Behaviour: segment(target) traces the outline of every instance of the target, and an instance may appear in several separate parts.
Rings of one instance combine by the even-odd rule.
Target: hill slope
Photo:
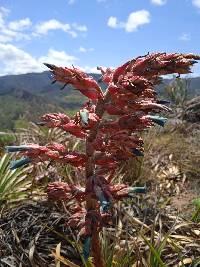
[[[0,77],[0,130],[12,129],[16,126],[15,122],[21,117],[28,120],[34,121],[38,120],[39,116],[45,113],[65,110],[75,111],[76,109],[80,108],[82,104],[86,99],[85,97],[81,95],[79,91],[75,90],[70,86],[67,86],[64,90],[60,91],[61,85],[57,83],[52,85],[51,82],[51,76],[50,72],[46,71],[42,73],[33,73],[17,75],[11,75]],[[191,79],[190,92],[192,96],[200,94],[200,77]],[[169,83],[172,80],[165,80],[157,89],[159,95],[163,95],[165,85]],[[97,74],[91,74],[97,81],[101,76]]]

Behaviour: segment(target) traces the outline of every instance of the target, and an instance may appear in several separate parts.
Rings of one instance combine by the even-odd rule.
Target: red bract
[[[116,69],[113,74],[113,80],[111,80],[115,83],[117,83],[118,80],[120,76],[125,76],[122,74],[125,74],[127,69],[129,66],[131,62],[132,61],[129,61],[127,62],[121,66]]]
[[[74,214],[70,216],[68,222],[67,221],[67,226],[69,226],[73,228],[77,228],[77,226],[83,225],[85,221],[84,219],[86,214],[86,210],[84,208],[80,208],[79,210],[74,212]]]
[[[56,142],[52,143],[51,143],[46,146],[48,149],[59,152],[60,154],[64,153],[63,154],[67,152],[67,150],[66,146],[59,143],[54,143]]]
[[[40,146],[36,144],[28,144],[26,145],[27,149],[25,149],[22,151],[19,152],[21,153],[32,160],[33,161],[38,162],[42,159],[44,161],[48,159],[48,158],[49,157],[45,156],[48,151],[49,153],[49,149],[45,146]]]
[[[105,104],[105,109],[108,114],[113,115],[124,115],[125,113],[125,112],[116,106],[115,106],[111,104],[107,104],[106,106]]]
[[[144,152],[143,141],[139,133],[156,124],[164,126],[166,118],[151,113],[171,111],[169,107],[163,105],[166,101],[159,101],[155,88],[161,81],[160,75],[176,73],[179,75],[191,72],[191,67],[195,64],[196,60],[200,60],[200,56],[192,54],[166,53],[150,53],[146,55],[131,59],[114,70],[110,68],[98,68],[102,73],[102,81],[108,86],[104,94],[96,81],[78,68],[58,67],[50,64],[46,64],[54,74],[54,82],[58,81],[66,85],[72,85],[83,94],[92,100],[85,103],[75,116],[71,118],[64,114],[60,113],[47,114],[43,116],[40,124],[52,128],[58,128],[78,138],[86,139],[80,141],[81,147],[85,141],[85,153],[70,150],[64,144],[52,143],[42,146],[31,144],[19,146],[11,146],[7,147],[8,152],[18,152],[26,157],[12,163],[12,170],[27,164],[47,161],[67,164],[80,168],[76,172],[72,170],[71,175],[77,175],[75,180],[84,183],[83,187],[79,185],[56,182],[49,184],[46,192],[50,200],[70,202],[67,206],[72,214],[68,220],[67,225],[78,229],[83,241],[83,256],[86,261],[92,253],[94,267],[104,267],[99,240],[99,232],[111,222],[112,212],[115,207],[113,203],[126,197],[131,197],[136,193],[146,193],[146,187],[132,188],[125,184],[110,184],[119,166],[132,157],[142,157]],[[106,119],[102,116],[107,112]],[[79,179],[85,175],[85,180]]]
[[[111,172],[116,170],[118,168],[119,164],[119,162],[116,162],[112,163],[107,163],[107,164],[96,168],[96,174],[99,175],[105,175]]]
[[[107,152],[109,154],[107,155],[103,154],[105,153],[96,154],[95,159],[96,164],[99,165],[106,166],[106,171],[101,170],[101,173],[106,173],[112,169],[112,167],[116,167],[116,165],[119,161],[128,159],[129,157],[134,156],[135,156],[133,152],[132,154],[132,149],[137,149],[141,151],[143,151],[143,143],[142,139],[136,136],[130,136],[128,131],[119,131],[116,133],[110,135],[108,140],[105,139],[107,139],[106,134],[104,137],[104,134],[100,134],[95,140],[94,145],[95,150],[103,152]],[[154,124],[153,123],[149,118],[145,119],[152,125]],[[108,163],[110,166],[110,168],[108,168]],[[110,152],[111,155],[109,155]]]
[[[65,84],[66,85],[70,84],[70,85],[74,86],[74,88],[78,90],[84,95],[93,100],[95,100],[103,98],[103,95],[101,90],[98,84],[93,78],[94,77],[89,76],[79,69],[77,68],[58,67],[54,65],[48,64],[44,64],[49,68],[50,68],[54,76],[54,81],[58,81]]]
[[[64,131],[68,132],[73,135],[79,138],[84,138],[86,137],[86,133],[85,132],[80,125],[75,124],[74,121],[70,121],[69,123],[62,125],[61,125],[60,129],[61,127]]]
[[[76,152],[71,152],[67,154],[59,161],[63,163],[68,163],[75,167],[80,167],[85,166],[85,164],[87,160],[87,156],[84,154],[83,154]]]
[[[112,82],[113,78],[113,74],[114,70],[110,68],[106,68],[105,70],[101,67],[97,67],[97,69],[101,71],[102,75],[102,80],[101,78],[102,82],[105,82],[103,83],[108,84]]]
[[[42,121],[44,124],[45,125],[50,128],[58,127],[64,124],[66,124],[70,122],[70,118],[66,115],[62,113],[55,113],[51,114],[46,114],[41,117]]]
[[[23,147],[23,150],[18,150],[19,152],[28,158],[33,162],[42,162],[50,160],[54,160],[61,163],[67,163],[72,165],[76,167],[81,167],[85,165],[87,158],[87,156],[78,152],[73,151],[69,152],[65,146],[61,144],[53,143],[49,144],[45,145],[47,146],[41,146],[33,144],[30,144]]]
[[[103,153],[98,153],[100,154],[96,154],[95,157],[95,164],[98,165],[104,165],[116,163],[116,159],[112,156],[114,155],[106,155]]]
[[[153,125],[152,121],[145,117],[146,116],[128,115],[123,115],[117,120],[119,121],[109,122],[109,121],[102,124],[102,126],[101,131],[104,133],[108,133],[112,134],[112,135],[116,133],[116,131],[124,130],[125,129],[133,131],[143,130]]]
[[[121,129],[127,129],[134,130],[138,130],[138,129],[142,130],[151,126],[152,126],[152,124],[150,120],[146,119],[146,117],[133,115],[124,115],[126,116],[122,116],[118,121],[118,123]]]
[[[47,192],[48,198],[55,201],[59,201],[63,200],[68,201],[73,199],[74,198],[75,198],[80,202],[84,201],[85,197],[85,192],[84,188],[79,186],[69,185],[65,183],[61,182],[52,182],[54,183],[50,183],[47,188]]]
[[[80,125],[78,125],[66,115],[61,113],[55,114],[57,113],[52,113],[54,114],[47,114],[41,117],[42,121],[43,121],[43,125],[45,125],[50,128],[54,128],[56,127],[61,129],[79,138],[85,138],[86,136],[86,134],[84,130]]]

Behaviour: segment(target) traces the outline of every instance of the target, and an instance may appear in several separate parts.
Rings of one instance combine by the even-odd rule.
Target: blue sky
[[[200,54],[200,0],[56,0],[0,0],[0,75],[25,73],[30,72],[40,72],[46,69],[41,62],[46,62],[64,66],[69,66],[73,64],[82,68],[89,72],[94,72],[97,66],[110,66],[114,67],[131,58],[151,52],[159,51],[174,52],[191,52]],[[194,75],[200,75],[200,63],[194,70]]]

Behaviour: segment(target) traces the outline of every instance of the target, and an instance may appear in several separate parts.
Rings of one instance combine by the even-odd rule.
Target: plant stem
[[[104,105],[109,99],[109,94],[108,89],[104,95],[104,99],[99,99],[97,103],[95,112],[99,118],[99,122],[96,123],[94,127],[90,130],[90,133],[86,140],[86,154],[88,158],[86,165],[86,180],[94,174],[94,170],[95,166],[94,161],[94,156],[95,150],[93,147],[93,142],[95,141],[101,121],[102,118],[105,110],[104,109]],[[97,231],[93,231],[92,238],[92,255],[94,259],[94,263],[96,267],[103,267],[105,266],[101,255],[101,248],[99,238],[99,234]],[[89,195],[86,198],[86,209],[89,210],[96,210],[97,212],[97,204],[98,204],[96,199],[92,199]]]
[[[86,164],[86,178],[87,178],[93,175],[94,171],[94,165],[93,158],[95,150],[94,149],[92,145],[97,135],[99,127],[101,123],[101,120],[105,111],[104,108],[104,104],[109,100],[110,96],[109,91],[107,90],[104,95],[104,99],[99,99],[97,104],[95,112],[96,114],[99,118],[99,122],[96,123],[94,127],[90,130],[90,133],[86,140],[86,155],[88,156],[88,160]]]

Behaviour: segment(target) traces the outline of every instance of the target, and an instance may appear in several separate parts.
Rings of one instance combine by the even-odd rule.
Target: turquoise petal
[[[85,238],[83,245],[83,256],[86,261],[87,261],[90,255],[91,243],[91,236],[89,236]]]
[[[144,155],[140,150],[136,148],[132,148],[131,150],[134,155],[139,156],[144,156]]]
[[[163,127],[164,127],[165,124],[167,120],[168,119],[164,117],[160,117],[156,115],[148,115],[147,117],[153,121],[155,123]]]
[[[29,149],[30,148],[24,145],[20,145],[22,146],[6,146],[5,148],[7,152],[16,152],[25,151]]]
[[[131,187],[130,190],[129,194],[136,193],[146,193],[147,191],[147,190],[146,186],[142,187]]]
[[[14,161],[11,162],[10,169],[13,170],[23,166],[31,162],[31,159],[27,157],[26,158],[22,158],[18,160]]]
[[[89,117],[89,112],[85,109],[83,110],[81,110],[80,113],[81,120],[83,124],[88,125]]]

